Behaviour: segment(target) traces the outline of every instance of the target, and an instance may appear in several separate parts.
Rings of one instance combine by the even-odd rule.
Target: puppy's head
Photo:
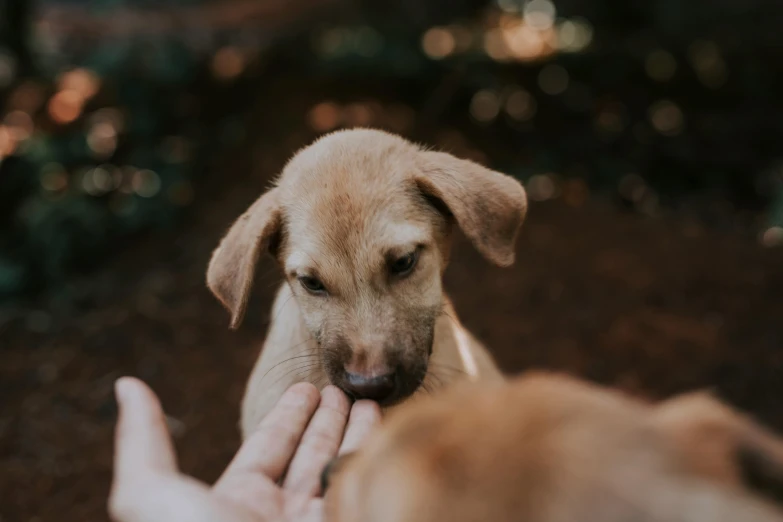
[[[405,406],[391,413],[364,447],[331,469],[326,497],[327,520],[346,522],[416,522],[490,520],[499,521],[558,522],[567,520],[705,522],[744,520],[754,522],[783,521],[781,490],[783,483],[783,444],[774,436],[717,401],[701,394],[681,397],[657,407],[638,402],[612,391],[561,376],[542,374],[499,385],[465,385]]]
[[[398,137],[376,130],[350,130],[327,135],[295,155],[285,168],[276,186],[259,198],[228,232],[211,259],[207,276],[208,286],[232,313],[232,327],[237,327],[243,319],[257,263],[264,252],[271,252],[278,261],[293,292],[307,329],[319,346],[321,363],[333,383],[356,397],[374,399],[388,405],[413,393],[424,379],[433,342],[434,325],[443,308],[441,277],[448,261],[452,225],[456,223],[484,256],[502,267],[514,262],[514,244],[526,211],[526,195],[520,183],[507,176],[444,153],[424,150]]]

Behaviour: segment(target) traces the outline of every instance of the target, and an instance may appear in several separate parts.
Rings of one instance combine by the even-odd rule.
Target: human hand
[[[179,472],[173,447],[158,398],[144,383],[132,378],[122,378],[115,385],[119,406],[112,490],[109,505],[110,515],[118,522],[238,522],[287,521],[317,522],[323,520],[323,500],[320,496],[320,473],[335,455],[355,450],[370,430],[381,419],[377,403],[359,400],[352,407],[344,393],[334,386],[328,386],[321,393],[312,385],[303,382],[289,388],[251,436],[244,443],[220,479],[211,487]]]

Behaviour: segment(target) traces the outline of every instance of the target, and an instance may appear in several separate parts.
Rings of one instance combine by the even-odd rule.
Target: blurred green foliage
[[[783,71],[779,30],[783,8],[762,0],[682,3],[677,0],[645,2],[554,0],[445,1],[358,2],[288,31],[178,28],[135,36],[105,35],[97,41],[37,28],[31,3],[0,0],[0,186],[0,298],[43,289],[73,273],[91,269],[132,235],[173,225],[194,198],[208,145],[237,125],[238,107],[215,116],[215,90],[224,80],[249,74],[254,69],[247,56],[267,56],[271,65],[261,74],[290,74],[333,86],[323,94],[324,114],[340,110],[349,115],[308,121],[312,131],[322,132],[350,124],[373,124],[359,117],[379,95],[410,112],[413,124],[396,129],[414,138],[465,153],[526,180],[535,200],[563,196],[577,203],[597,190],[613,195],[623,206],[653,216],[663,209],[710,210],[717,206],[763,213],[766,221],[752,225],[762,230],[783,227],[783,117]],[[124,1],[65,3],[93,15],[160,3]],[[195,7],[207,2],[165,2],[166,7]],[[263,97],[263,80],[255,92]]]

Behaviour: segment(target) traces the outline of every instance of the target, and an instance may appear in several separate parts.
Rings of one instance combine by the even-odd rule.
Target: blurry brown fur
[[[395,410],[360,452],[342,458],[329,479],[331,485],[327,493],[327,520],[338,522],[433,522],[437,521],[550,522],[592,521],[609,522],[678,521],[687,522],[783,521],[783,442],[758,425],[705,393],[686,394],[653,406],[610,390],[556,374],[532,374],[509,382],[485,386],[465,385]]]
[[[303,380],[322,386],[330,382],[359,397],[372,398],[391,406],[422,390],[430,391],[472,373],[482,379],[500,379],[500,374],[484,347],[462,328],[440,282],[449,260],[452,229],[456,224],[487,259],[502,267],[514,263],[514,245],[527,208],[525,190],[515,179],[445,153],[426,150],[399,137],[376,130],[360,129],[331,133],[297,153],[287,165],[274,187],[261,196],[232,226],[212,256],[207,275],[208,286],[231,313],[231,327],[238,327],[244,317],[258,262],[265,253],[271,253],[286,275],[272,308],[272,322],[259,359],[251,376],[243,403],[242,428],[246,436],[292,383]],[[398,270],[412,260],[413,268],[404,274]],[[460,338],[466,353],[459,351]]]

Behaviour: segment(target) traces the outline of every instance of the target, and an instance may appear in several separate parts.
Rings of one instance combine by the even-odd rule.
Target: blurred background
[[[773,0],[251,0],[0,0],[0,521],[105,520],[115,408],[111,385],[122,374],[138,375],[160,392],[185,471],[212,482],[238,446],[238,403],[268,321],[267,310],[279,277],[272,263],[265,263],[248,319],[240,332],[228,331],[228,316],[203,285],[207,259],[225,229],[265,188],[293,152],[326,131],[353,126],[381,127],[516,176],[525,183],[532,203],[514,268],[493,269],[461,238],[446,283],[464,323],[490,346],[505,370],[554,367],[652,399],[703,386],[780,430],[783,426],[783,3]]]

